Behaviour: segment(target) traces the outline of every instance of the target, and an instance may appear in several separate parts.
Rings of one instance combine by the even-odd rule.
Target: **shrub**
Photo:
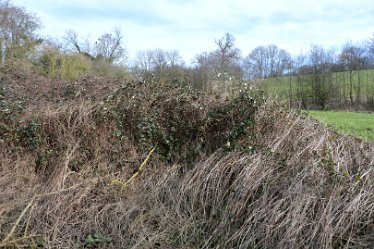
[[[91,66],[91,61],[83,55],[79,54],[74,54],[61,53],[60,51],[53,49],[46,49],[43,53],[39,60],[40,70],[43,74],[47,75],[50,78],[54,78],[59,77],[63,79],[70,80],[74,80],[79,78],[86,74],[90,70]]]

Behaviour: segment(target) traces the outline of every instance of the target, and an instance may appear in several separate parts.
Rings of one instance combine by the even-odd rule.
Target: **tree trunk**
[[[358,70],[357,73],[357,90],[356,94],[357,98],[357,102],[360,103],[361,101],[361,81],[360,74],[360,70]]]
[[[349,75],[350,89],[349,93],[350,99],[350,105],[352,108],[353,102],[353,83],[352,74],[352,70],[349,70]]]
[[[291,109],[293,104],[292,97],[292,86],[291,82],[292,84],[291,80],[290,71],[289,69],[289,93],[288,91],[289,99],[289,106]]]

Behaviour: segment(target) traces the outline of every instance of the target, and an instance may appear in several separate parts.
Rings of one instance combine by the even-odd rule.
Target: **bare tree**
[[[154,65],[154,68],[156,72],[162,75],[163,71],[167,66],[167,62],[166,53],[164,50],[160,49],[155,49],[154,51],[153,49],[153,54],[152,61]]]
[[[156,82],[159,84],[169,83],[173,82],[176,83],[180,83],[185,82],[185,71],[184,62],[182,58],[177,50],[171,50],[167,51],[159,48],[158,49],[138,51],[136,61],[135,59],[134,71],[140,78],[143,81],[147,81]],[[150,75],[151,77],[152,80],[150,80]]]
[[[330,97],[331,92],[332,80],[332,74],[333,56],[332,52],[325,51],[323,47],[316,45],[312,45],[309,56],[310,65],[312,70],[311,79],[312,96],[315,103],[316,104],[322,108],[320,109],[325,109],[326,106]]]
[[[260,78],[264,79],[264,78],[281,76],[285,71],[288,67],[288,66],[291,61],[291,57],[289,53],[283,49],[281,49],[274,45],[269,45],[267,46],[259,46],[252,50],[250,54],[245,58],[245,62],[247,73],[252,78]]]
[[[26,52],[30,50],[37,42],[36,31],[41,27],[41,23],[39,19],[35,14],[27,12],[24,8],[19,7],[12,4],[8,1],[0,0],[0,36],[1,54],[2,62],[4,62],[7,58],[24,56]]]
[[[212,81],[211,83],[214,73],[215,75],[214,63],[214,59],[211,53],[205,51],[195,56],[194,63],[195,67],[194,68],[194,73],[193,86],[197,89],[206,90],[204,91],[209,91],[210,88],[212,88]]]
[[[372,37],[369,38],[368,45],[368,49],[371,54],[374,54],[374,34],[373,32]]]
[[[90,58],[90,59],[94,59],[93,54],[93,53],[90,42],[88,36],[85,40],[80,40],[78,33],[73,30],[68,30],[65,34],[64,41],[65,39],[65,50],[68,52],[76,52],[84,55]]]
[[[222,73],[230,71],[230,68],[238,63],[238,62],[241,57],[240,53],[241,55],[240,49],[237,48],[235,44],[235,39],[232,34],[226,33],[223,37],[215,41],[215,42],[218,47],[213,53],[217,60],[218,72]]]
[[[286,50],[277,48],[276,53],[273,58],[272,60],[273,64],[272,69],[270,72],[270,75],[274,77],[280,76],[284,74],[285,70],[287,70],[288,75],[292,66],[292,60],[291,56]]]
[[[169,67],[174,68],[179,67],[184,65],[184,61],[183,61],[182,57],[177,50],[169,50],[168,52],[167,50],[165,54]]]
[[[240,49],[236,47],[235,40],[234,36],[228,33],[226,33],[223,37],[215,41],[218,48],[211,53],[211,60],[214,64],[216,76],[217,86],[219,91],[228,94],[232,95],[235,88],[239,88],[241,83],[242,83],[243,73],[241,66],[241,53]]]
[[[100,36],[93,45],[89,38],[81,40],[76,32],[72,30],[67,31],[64,38],[66,42],[65,49],[72,52],[80,53],[93,60],[106,62],[110,64],[118,63],[122,63],[126,61],[126,50],[124,44],[124,38],[120,29],[116,28],[113,33],[107,33]]]
[[[236,84],[242,82],[243,74],[241,63],[241,51],[236,46],[234,37],[227,32],[222,38],[215,40],[217,47],[214,51],[206,52],[196,55],[194,63],[195,64],[194,73],[194,85],[199,88],[209,91],[217,91],[231,94]]]
[[[304,79],[309,72],[307,71],[309,70],[305,70],[306,64],[306,56],[302,53],[300,53],[295,60],[294,63],[295,68],[294,69],[297,76],[296,83],[297,81],[297,97],[300,102],[299,105],[299,109],[300,107],[306,110],[307,106],[306,99],[307,91],[304,83]]]
[[[121,63],[125,61],[126,59],[126,51],[123,44],[123,40],[124,38],[120,29],[116,28],[114,32],[115,33],[107,33],[98,38],[97,42],[95,44],[94,48],[95,54],[97,59],[101,59],[111,64],[114,63]]]
[[[260,78],[262,79],[266,78],[268,74],[267,67],[266,48],[262,46],[259,46],[254,49],[245,59],[245,63],[247,71],[250,76],[250,78]]]
[[[135,63],[136,67],[140,69],[140,73],[145,73],[150,71],[153,70],[153,51],[151,50],[143,50],[137,52]]]
[[[352,107],[354,99],[353,92],[354,87],[353,80],[353,76],[356,72],[358,75],[358,79],[356,92],[357,96],[356,96],[358,101],[360,101],[361,96],[360,74],[359,70],[362,69],[364,63],[364,59],[363,57],[364,53],[364,49],[357,46],[354,46],[351,42],[347,42],[343,47],[342,51],[340,55],[340,61],[343,66],[344,70],[348,71],[349,73],[349,96],[351,105]]]

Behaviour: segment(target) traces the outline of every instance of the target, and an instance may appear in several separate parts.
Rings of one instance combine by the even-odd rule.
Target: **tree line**
[[[366,41],[359,44],[348,42],[343,45],[341,49],[326,49],[319,45],[311,45],[309,50],[296,56],[292,56],[289,52],[275,45],[259,46],[255,48],[246,56],[242,56],[241,50],[236,46],[234,35],[226,33],[222,38],[215,40],[216,49],[212,51],[205,51],[195,56],[192,66],[186,66],[178,51],[166,51],[159,49],[142,51],[138,52],[135,62],[131,68],[137,75],[153,75],[155,80],[162,81],[162,79],[173,80],[180,83],[187,82],[196,88],[210,92],[217,92],[231,95],[247,90],[251,87],[259,88],[269,97],[277,97],[288,101],[292,107],[323,109],[329,108],[342,109],[374,109],[374,36]]]
[[[76,31],[68,30],[62,40],[41,38],[38,33],[42,26],[40,19],[34,14],[21,7],[15,5],[8,0],[0,0],[0,52],[1,64],[12,63],[16,61],[27,61],[36,67],[41,72],[52,78],[57,77],[73,79],[89,73],[93,74],[122,76],[130,74],[140,81],[152,84],[162,84],[166,82],[178,84],[188,84],[200,90],[224,94],[230,96],[254,87],[261,89],[265,95],[282,98],[289,101],[290,105],[306,108],[338,108],[374,105],[374,77],[370,70],[374,68],[374,35],[366,41],[359,44],[348,42],[340,49],[327,49],[318,45],[312,45],[308,51],[295,56],[273,44],[255,47],[248,55],[243,55],[236,43],[235,37],[228,33],[214,41],[216,46],[214,50],[201,52],[195,56],[192,63],[187,64],[177,50],[150,49],[137,52],[136,57],[129,64],[123,33],[118,27],[111,32],[103,34],[96,39],[82,38]]]
[[[277,96],[283,99],[287,99],[291,106],[297,106],[303,108],[325,109],[329,108],[338,109],[374,109],[374,52],[373,54],[374,40],[374,36],[365,42],[358,44],[350,42],[345,43],[340,50],[327,50],[321,46],[315,45],[311,45],[310,49],[305,54],[301,54],[293,58],[288,64],[286,71],[281,75],[270,76],[269,78],[262,78],[259,84],[268,95]]]

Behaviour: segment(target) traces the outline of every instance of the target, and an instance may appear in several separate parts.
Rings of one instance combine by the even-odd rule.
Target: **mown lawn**
[[[308,111],[309,114],[317,119],[322,122],[330,125],[336,128],[338,132],[355,136],[361,138],[374,141],[374,114],[365,113],[349,112],[324,111]]]

